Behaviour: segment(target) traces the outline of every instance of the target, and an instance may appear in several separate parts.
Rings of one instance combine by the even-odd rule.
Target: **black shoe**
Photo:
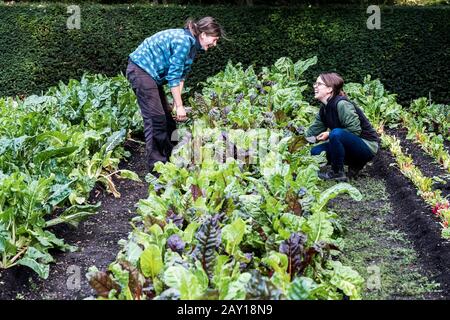
[[[319,178],[323,179],[324,180],[334,180],[340,182],[344,182],[348,181],[348,179],[343,170],[336,172],[332,170],[331,171],[325,172],[326,173],[320,172],[318,174]]]
[[[352,179],[356,179],[358,176],[360,172],[363,168],[361,167],[355,167],[349,166],[348,168],[348,172],[347,174],[348,178]]]

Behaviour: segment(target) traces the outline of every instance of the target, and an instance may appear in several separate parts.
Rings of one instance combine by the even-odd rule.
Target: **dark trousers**
[[[168,161],[173,148],[171,140],[171,136],[176,127],[176,123],[172,118],[169,106],[162,86],[158,86],[151,76],[130,60],[126,72],[126,76],[131,85],[134,92],[135,92],[144,122],[144,132],[146,143],[147,164],[151,172],[155,163],[159,161],[166,162]]]
[[[333,171],[337,172],[344,169],[344,164],[346,164],[353,168],[362,169],[366,163],[373,159],[374,156],[367,144],[358,136],[343,129],[337,128],[331,131],[329,135],[329,142],[323,143],[316,146],[311,149],[311,155],[318,155],[325,150],[328,161],[331,165]]]

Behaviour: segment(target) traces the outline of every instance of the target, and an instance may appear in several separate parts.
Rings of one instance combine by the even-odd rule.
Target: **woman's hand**
[[[187,120],[186,111],[183,105],[176,107],[176,121],[181,121],[179,122],[185,121]]]
[[[329,136],[329,132],[327,131],[321,133],[316,137],[318,141],[323,141],[327,140]]]

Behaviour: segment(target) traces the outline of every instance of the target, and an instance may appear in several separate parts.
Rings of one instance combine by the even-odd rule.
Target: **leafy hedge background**
[[[47,0],[46,3],[67,3],[71,4],[76,3],[99,3],[106,4],[129,3],[177,4],[184,5],[242,5],[240,6],[257,5],[283,6],[298,5],[309,5],[320,6],[318,5],[352,4],[365,5],[366,7],[370,4],[389,5],[446,5],[450,4],[450,0],[55,0]],[[26,2],[30,3],[35,2],[44,2],[41,0],[15,0],[17,2]],[[6,0],[3,2],[14,1],[14,0]]]
[[[221,41],[218,47],[197,59],[187,85],[191,87],[222,69],[229,60],[258,67],[271,64],[282,56],[288,56],[295,60],[308,58],[317,54],[319,63],[309,70],[308,77],[312,82],[320,71],[334,70],[342,74],[347,81],[360,81],[368,74],[380,79],[391,92],[398,93],[400,102],[407,103],[412,99],[422,96],[430,96],[435,102],[450,103],[450,7],[384,7],[381,11],[381,30],[367,30],[366,23],[369,16],[364,6],[344,7],[256,7],[220,6],[156,6],[140,4],[105,5],[97,4],[81,5],[81,30],[68,30],[66,24],[69,14],[65,4],[16,4],[11,6],[0,5],[0,96],[37,93],[63,80],[80,77],[85,72],[114,75],[125,70],[128,55],[147,37],[162,29],[180,27],[188,17],[215,16],[223,25],[232,41]]]

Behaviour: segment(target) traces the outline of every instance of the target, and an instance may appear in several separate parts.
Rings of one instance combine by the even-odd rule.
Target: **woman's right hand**
[[[183,105],[176,107],[176,121],[178,121],[182,122],[187,120],[186,111]]]
[[[323,141],[327,140],[329,136],[329,132],[327,131],[321,133],[315,138],[319,141]]]

